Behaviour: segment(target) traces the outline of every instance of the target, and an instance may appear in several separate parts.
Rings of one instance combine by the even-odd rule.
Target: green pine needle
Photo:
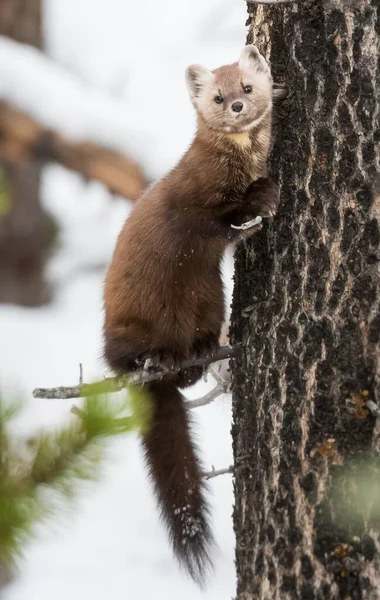
[[[20,403],[5,404],[0,401],[0,567],[10,568],[20,554],[25,541],[32,535],[34,524],[62,509],[62,503],[56,502],[57,498],[73,499],[81,482],[96,479],[99,472],[99,465],[106,455],[107,441],[110,437],[136,430],[145,430],[150,420],[150,403],[143,391],[138,388],[132,388],[127,392],[119,393],[116,400],[105,393],[85,399],[83,408],[75,410],[77,414],[66,427],[56,431],[43,431],[31,442],[25,443],[12,439],[7,429],[8,422],[20,413],[22,407]]]
[[[8,211],[10,207],[9,197],[9,193],[7,187],[4,174],[1,168],[0,169],[0,217]]]

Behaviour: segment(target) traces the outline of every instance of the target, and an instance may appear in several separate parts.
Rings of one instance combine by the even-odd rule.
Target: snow
[[[237,59],[244,42],[245,3],[226,0],[194,0],[190,3],[116,0],[45,0],[46,30],[49,58],[37,51],[0,38],[0,97],[8,98],[46,124],[76,138],[88,138],[129,153],[141,163],[151,177],[160,177],[175,163],[190,142],[194,129],[194,115],[185,90],[183,73],[187,64],[200,62],[211,68]],[[17,579],[3,593],[4,600],[67,600],[81,600],[85,597],[141,600],[152,597],[157,600],[180,597],[186,600],[231,598],[235,593],[234,544],[231,515],[233,502],[231,477],[227,475],[210,480],[213,526],[219,547],[214,554],[216,568],[206,589],[202,591],[178,569],[159,518],[136,437],[129,434],[112,443],[100,482],[85,486],[75,507],[59,522],[53,520],[37,528],[37,537],[27,546]],[[23,393],[29,402],[16,425],[17,435],[30,435],[39,427],[52,427],[70,418],[70,401],[32,400],[31,391],[36,386],[71,385],[78,380],[80,361],[87,381],[106,373],[101,361],[102,281],[119,231],[131,207],[123,199],[112,199],[100,183],[89,183],[55,165],[45,169],[42,190],[44,204],[58,218],[61,228],[59,244],[48,271],[57,288],[54,303],[39,310],[0,305],[0,373],[2,389]],[[194,412],[196,438],[201,448],[205,468],[228,466],[231,462],[230,419],[230,400],[227,396]],[[210,390],[211,383],[201,382],[187,393],[192,399]],[[226,279],[228,283],[232,267],[230,256],[226,263]]]

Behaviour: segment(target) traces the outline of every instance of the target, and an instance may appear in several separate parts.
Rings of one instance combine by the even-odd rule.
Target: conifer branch
[[[6,404],[0,399],[0,588],[4,585],[20,552],[25,539],[33,535],[33,526],[56,512],[62,512],[62,498],[69,500],[73,499],[79,483],[83,481],[93,480],[97,477],[99,464],[106,456],[106,438],[135,430],[141,430],[148,426],[150,415],[150,403],[146,402],[143,390],[134,388],[133,392],[126,397],[111,403],[105,397],[94,397],[86,399],[80,411],[81,421],[73,420],[64,427],[55,431],[41,431],[31,440],[15,440],[8,428],[9,422],[17,416],[22,408],[22,404]],[[131,413],[132,408],[132,415],[124,418],[124,413]]]
[[[158,369],[152,372],[143,370],[138,371],[132,375],[119,377],[109,377],[92,384],[86,384],[66,387],[62,386],[53,388],[37,388],[33,390],[33,397],[47,399],[70,399],[74,398],[87,397],[104,393],[110,393],[119,391],[131,385],[139,385],[151,381],[162,379],[165,374],[165,371]],[[195,366],[201,366],[206,367],[211,364],[220,361],[237,357],[242,349],[238,346],[233,347],[227,346],[221,346],[217,351],[207,356],[184,361],[179,366],[177,370],[171,371],[172,375],[180,370]],[[197,404],[200,406],[211,402],[212,400],[207,401],[202,404]]]

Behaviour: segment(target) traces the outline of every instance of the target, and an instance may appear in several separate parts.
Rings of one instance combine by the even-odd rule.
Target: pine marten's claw
[[[156,368],[157,366],[154,360],[150,357],[146,359],[143,366],[143,370],[146,371],[147,371],[152,368]]]
[[[159,353],[155,354],[154,353],[146,358],[144,364],[143,369],[147,371],[151,370],[156,371],[161,371],[166,374],[167,373],[176,373],[179,369],[180,365],[180,361],[174,357],[167,355],[163,353]]]
[[[257,217],[239,225],[240,226],[231,224],[231,228],[238,230],[245,230],[250,229],[254,227],[256,227],[262,223],[262,218],[261,216],[257,216]]]

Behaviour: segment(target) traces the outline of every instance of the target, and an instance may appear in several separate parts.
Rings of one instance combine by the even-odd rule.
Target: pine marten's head
[[[272,82],[270,70],[264,58],[253,45],[248,45],[242,51],[238,63],[224,66],[211,71],[200,65],[190,65],[186,71],[186,81],[191,99],[198,113],[212,130],[227,133],[237,133],[247,131],[258,125],[271,109],[272,103]]]

